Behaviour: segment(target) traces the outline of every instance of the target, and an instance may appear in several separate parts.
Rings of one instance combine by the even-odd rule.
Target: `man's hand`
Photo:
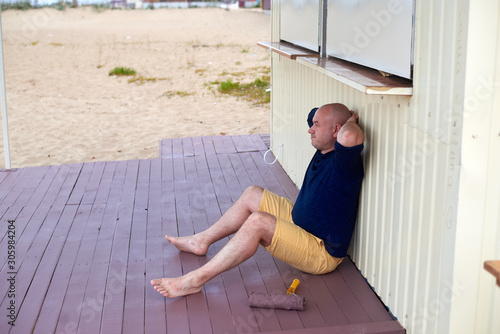
[[[357,125],[359,118],[359,116],[352,110],[350,110],[351,114],[351,117],[347,120],[346,124],[348,122],[355,122]]]
[[[337,139],[339,143],[346,147],[351,147],[359,145],[364,142],[364,135],[361,129],[358,124],[359,120],[359,116],[355,112],[351,110],[351,116],[341,128],[338,134]]]

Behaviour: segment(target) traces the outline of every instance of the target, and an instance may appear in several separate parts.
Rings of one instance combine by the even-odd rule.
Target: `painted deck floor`
[[[222,240],[211,246],[207,256],[201,257],[180,252],[164,240],[164,235],[187,235],[203,230],[219,218],[249,185],[258,184],[280,195],[295,199],[299,191],[278,164],[268,165],[263,160],[263,153],[268,147],[268,136],[250,135],[166,139],[161,142],[160,159],[100,162],[53,166],[31,167],[0,172],[0,253],[2,260],[0,283],[0,333],[239,333],[262,332],[297,333],[404,333],[404,329],[389,314],[350,260],[346,259],[335,272],[319,276],[307,275],[270,256],[265,250],[261,249],[248,261],[208,282],[201,293],[171,300],[159,295],[149,283],[152,278],[173,277],[191,271],[208,261],[228,240]],[[303,312],[249,308],[248,293],[252,291],[284,294],[295,277],[301,281],[296,293],[307,298]]]

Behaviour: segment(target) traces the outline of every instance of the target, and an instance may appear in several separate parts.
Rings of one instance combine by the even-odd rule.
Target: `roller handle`
[[[295,291],[300,282],[298,279],[294,279],[291,285],[287,290],[287,295],[294,295],[295,293]]]

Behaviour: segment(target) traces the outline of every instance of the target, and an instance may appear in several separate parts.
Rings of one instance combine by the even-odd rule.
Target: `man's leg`
[[[263,188],[256,186],[249,186],[242,194],[239,198],[226,212],[218,221],[206,230],[195,235],[184,237],[175,237],[166,235],[165,238],[181,251],[193,253],[197,255],[205,255],[210,245],[215,242],[238,231],[243,224],[249,217],[253,213],[258,211],[261,198],[263,192]]]
[[[174,298],[191,294],[201,291],[203,284],[212,278],[223,272],[235,267],[249,258],[256,252],[260,243],[265,247],[270,246],[276,226],[276,217],[267,213],[261,212],[254,212],[245,220],[236,233],[230,240],[210,261],[200,268],[180,277],[172,278],[153,279],[151,283],[157,291],[166,297]],[[221,230],[228,231],[230,228],[225,229],[221,227]]]

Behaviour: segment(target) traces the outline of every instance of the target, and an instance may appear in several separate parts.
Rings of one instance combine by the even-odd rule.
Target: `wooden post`
[[[497,281],[497,284],[500,288],[500,260],[498,261],[485,261],[484,266],[485,269],[496,277]]]

